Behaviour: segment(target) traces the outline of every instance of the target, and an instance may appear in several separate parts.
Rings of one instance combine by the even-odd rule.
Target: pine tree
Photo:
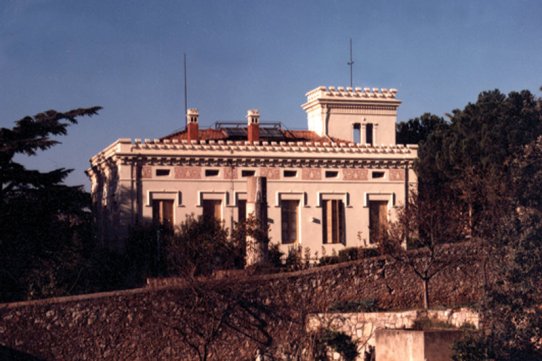
[[[74,109],[64,113],[51,110],[33,116],[27,116],[17,121],[14,128],[0,128],[0,300],[4,301],[47,296],[68,293],[73,288],[77,278],[76,269],[85,244],[83,240],[90,234],[90,197],[81,186],[68,186],[62,183],[71,170],[61,168],[46,172],[27,169],[15,160],[15,156],[21,154],[32,156],[57,144],[52,137],[66,134],[69,125],[76,124],[79,117],[96,115],[101,107]]]

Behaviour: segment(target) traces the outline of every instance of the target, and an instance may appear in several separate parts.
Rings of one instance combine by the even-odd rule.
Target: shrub
[[[244,254],[243,243],[238,240],[228,238],[228,232],[217,219],[205,219],[202,217],[195,218],[190,215],[179,227],[178,231],[175,235],[165,238],[165,244],[163,248],[165,252],[167,275],[210,275],[214,271],[220,269],[233,269],[240,266],[239,258]]]
[[[442,329],[446,329],[455,328],[454,326],[446,322],[426,317],[422,317],[417,319],[416,319],[413,324],[412,329],[417,330]]]
[[[381,310],[378,305],[377,300],[373,299],[367,299],[365,300],[355,300],[341,301],[334,304],[329,308],[329,312],[376,312]]]
[[[285,254],[281,251],[280,250],[279,245],[275,244],[273,244],[269,246],[268,253],[268,259],[270,266],[274,267],[275,268],[280,268],[283,266],[282,263],[282,258]]]
[[[367,348],[364,353],[364,361],[375,361],[376,359],[376,357],[375,346],[368,345]]]
[[[491,346],[484,339],[479,337],[475,334],[472,333],[468,334],[462,339],[456,342],[453,346],[453,352],[452,361],[484,361],[494,359],[494,353]]]
[[[380,255],[379,249],[375,248],[351,247],[350,248],[346,248],[338,252],[339,262],[344,262],[371,257],[375,257]]]
[[[301,247],[294,247],[296,246],[288,248],[288,252],[284,265],[286,271],[295,271],[300,270],[304,268],[304,263],[302,259],[301,251],[302,251]]]
[[[314,359],[318,361],[329,361],[330,359],[328,355],[328,348],[330,348],[341,355],[343,360],[348,361],[355,361],[359,355],[356,344],[352,339],[352,337],[342,332],[333,331],[328,329],[325,329],[318,332],[315,339],[314,350]]]
[[[339,257],[335,255],[336,256],[332,255],[333,256],[322,256],[319,261],[319,264],[320,266],[325,265],[335,264],[340,262]]]

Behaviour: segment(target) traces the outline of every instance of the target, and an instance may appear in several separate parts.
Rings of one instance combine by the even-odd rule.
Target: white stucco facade
[[[219,217],[230,230],[240,216],[240,205],[246,198],[248,176],[261,176],[267,179],[268,214],[271,242],[280,244],[284,251],[294,245],[310,249],[313,255],[331,254],[347,247],[371,247],[370,221],[371,203],[380,204],[380,216],[393,221],[396,207],[404,203],[408,190],[416,185],[416,176],[412,169],[412,163],[417,155],[417,146],[395,145],[396,110],[400,103],[395,97],[396,91],[358,90],[319,87],[307,94],[307,102],[302,106],[307,112],[309,132],[291,134],[304,134],[304,141],[292,137],[275,142],[256,133],[257,140],[208,139],[209,132],[196,129],[197,139],[185,140],[184,133],[155,140],[120,139],[90,159],[91,166],[87,171],[92,183],[92,193],[101,240],[114,248],[123,249],[123,238],[132,225],[153,222],[153,201],[166,200],[172,205],[173,224],[179,224],[189,214],[201,215],[206,200],[215,200],[219,208]],[[363,124],[372,124],[372,144],[364,144]],[[283,229],[286,225],[284,217],[297,218],[289,236]],[[358,143],[354,142],[356,128],[360,133]],[[283,208],[288,203],[291,209],[289,214]]]

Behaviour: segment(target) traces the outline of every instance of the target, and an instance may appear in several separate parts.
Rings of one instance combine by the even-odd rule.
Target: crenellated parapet
[[[331,99],[344,98],[364,98],[368,100],[371,99],[396,99],[397,89],[393,88],[390,89],[386,88],[368,88],[354,87],[356,88],[337,86],[339,87],[331,86],[320,86],[306,93],[307,103],[317,99],[333,98]]]

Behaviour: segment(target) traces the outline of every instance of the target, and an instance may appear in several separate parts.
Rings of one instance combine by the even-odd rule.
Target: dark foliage
[[[376,248],[351,247],[350,247],[339,251],[338,256],[339,262],[343,262],[379,256],[380,254],[379,250]]]
[[[282,262],[282,258],[284,254],[280,249],[280,248],[278,244],[273,244],[269,246],[268,257],[268,261],[271,267],[275,269],[279,269],[283,266]]]
[[[341,262],[338,256],[339,255],[332,255],[330,256],[322,256],[319,260],[319,265],[322,266],[340,263]]]
[[[479,334],[468,334],[463,339],[453,345],[453,352],[452,361],[486,361],[495,360],[494,349],[487,339],[482,338]]]
[[[542,194],[539,183],[542,166],[542,149],[540,137],[526,146],[519,149],[507,159],[503,167],[506,172],[506,194],[510,197],[499,204],[500,212],[487,213],[479,221],[487,255],[487,268],[493,276],[487,280],[485,292],[480,308],[484,326],[482,332],[471,334],[456,345],[454,360],[461,361],[494,360],[498,361],[521,360],[542,360],[542,349],[540,343],[542,336],[542,320],[540,282],[542,278],[542,211],[541,204]],[[538,118],[540,123],[541,105],[539,99],[535,106],[527,108],[521,115],[527,120]],[[516,94],[514,105],[522,109],[532,104]],[[533,129],[526,132],[525,139],[530,139],[534,136],[540,124],[532,124]],[[514,133],[506,136],[520,142],[522,137]],[[512,117],[512,121],[519,121]]]
[[[364,353],[364,361],[375,361],[376,359],[376,357],[375,346],[368,345],[366,350]]]
[[[314,346],[314,359],[318,361],[329,361],[328,352],[328,348],[340,354],[345,361],[355,361],[359,355],[356,344],[355,343],[350,336],[347,335],[343,332],[339,332],[326,329],[319,331]]]
[[[48,149],[59,142],[50,137],[66,134],[68,125],[77,123],[76,117],[95,115],[100,108],[94,107],[85,109],[77,109],[62,113],[51,110],[32,117],[28,116],[16,122],[14,128],[0,128],[0,301],[9,301],[43,297],[73,293],[81,289],[80,282],[93,245],[89,195],[80,187],[67,186],[62,183],[71,170],[62,168],[46,172],[26,169],[23,165],[15,161],[14,157],[19,154],[34,155],[39,151]]]
[[[352,300],[342,301],[334,304],[330,306],[329,311],[332,312],[341,312],[345,313],[354,312],[377,312],[381,310],[376,299],[366,299],[364,300]]]
[[[424,113],[422,116],[408,120],[407,122],[401,122],[397,124],[396,131],[396,140],[398,144],[422,144],[429,136],[429,135],[440,129],[445,129],[450,125],[443,118],[429,113]]]
[[[215,270],[242,268],[244,264],[245,239],[228,236],[228,232],[218,220],[214,219],[187,217],[174,234],[156,238],[162,243],[158,247],[164,266],[164,273],[171,276],[186,275],[194,276],[211,275]],[[246,232],[235,232],[234,236],[242,236]]]
[[[43,361],[43,359],[36,357],[33,356],[23,352],[19,351],[0,345],[0,360],[19,361]]]
[[[420,145],[418,162],[416,167],[419,177],[419,193],[438,196],[439,192],[450,195],[455,198],[451,206],[456,207],[464,214],[467,232],[473,236],[478,236],[486,231],[485,227],[493,228],[486,220],[491,218],[496,220],[509,211],[510,195],[508,191],[511,183],[510,166],[516,156],[526,144],[530,143],[542,134],[542,117],[539,100],[528,91],[512,92],[507,95],[495,90],[481,93],[475,103],[470,103],[463,110],[456,109],[451,113],[449,126],[441,126],[434,128]]]
[[[484,327],[484,332],[478,341],[492,347],[495,360],[542,360],[542,350],[540,344],[536,341],[542,339],[542,311],[540,307],[541,292],[540,287],[542,276],[542,215],[539,210],[518,207],[516,212],[500,220],[500,224],[496,228],[493,236],[488,241],[489,266],[496,279],[487,284],[485,296],[480,309],[483,317]]]

